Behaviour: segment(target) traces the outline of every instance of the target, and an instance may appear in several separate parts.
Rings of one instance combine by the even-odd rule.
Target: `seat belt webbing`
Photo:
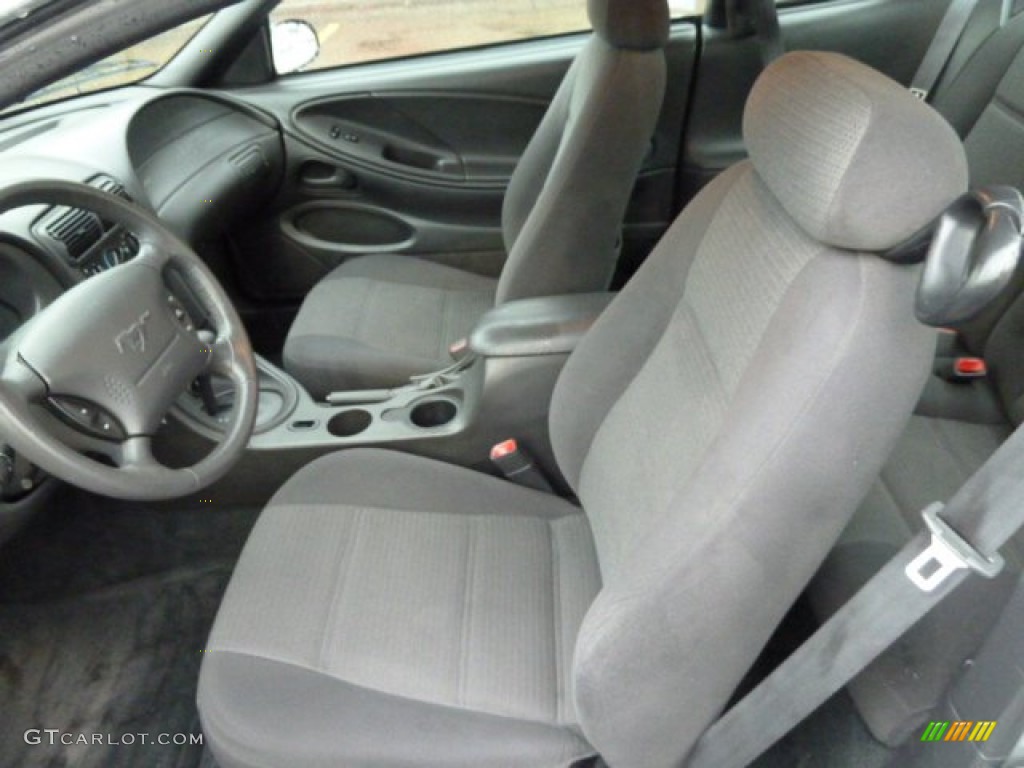
[[[979,0],[952,0],[912,80],[910,89],[913,94],[924,101],[928,101],[932,90],[938,81],[960,39]]]
[[[936,504],[923,512],[929,528],[915,537],[811,637],[758,686],[714,723],[697,743],[686,765],[690,768],[738,768],[746,766],[839,690],[957,587],[974,570],[992,578],[1002,568],[1002,557],[978,553],[996,553],[1024,524],[1024,428],[1019,428],[943,507]]]
[[[999,28],[1006,26],[1013,11],[1014,0],[1002,0],[999,24]]]
[[[767,66],[785,53],[785,49],[775,0],[756,0],[756,18],[757,34],[761,50],[763,66]]]

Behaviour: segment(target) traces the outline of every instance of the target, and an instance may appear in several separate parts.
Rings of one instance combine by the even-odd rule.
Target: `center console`
[[[260,385],[259,409],[249,449],[261,451],[285,450],[293,448],[339,448],[360,445],[403,443],[454,435],[465,430],[479,406],[482,362],[472,357],[446,370],[416,379],[407,385],[388,390],[340,393],[325,403],[316,401],[290,376],[263,358],[256,359]],[[211,402],[196,385],[178,401],[171,413],[196,432],[212,440],[218,439],[229,422],[233,399],[231,383],[215,376],[211,383],[214,398]]]
[[[613,294],[602,293],[533,299],[509,303],[487,312],[470,335],[467,355],[446,369],[412,379],[408,384],[391,389],[334,393],[325,403],[314,400],[295,379],[263,358],[257,360],[260,382],[259,412],[250,445],[250,451],[323,453],[342,448],[369,445],[395,448],[465,465],[482,464],[494,444],[513,436],[534,455],[539,466],[554,476],[558,475],[547,434],[547,416],[554,385],[570,353],[613,298]],[[182,396],[172,412],[176,419],[201,436],[215,442],[228,422],[234,396],[229,382],[214,378]]]

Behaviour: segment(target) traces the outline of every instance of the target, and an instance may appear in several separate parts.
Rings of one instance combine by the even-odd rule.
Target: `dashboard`
[[[98,98],[87,98],[0,120],[0,185],[45,178],[86,183],[152,210],[183,240],[192,245],[223,230],[261,204],[279,184],[283,166],[283,143],[277,120],[249,106],[219,95],[189,90],[159,91],[134,87]],[[0,342],[70,286],[134,258],[140,247],[134,234],[101,219],[91,211],[33,205],[0,214]]]

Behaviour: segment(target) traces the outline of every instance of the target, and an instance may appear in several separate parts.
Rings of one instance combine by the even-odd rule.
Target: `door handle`
[[[382,152],[383,159],[401,166],[454,176],[460,175],[462,171],[462,164],[457,154],[440,148],[427,147],[420,145],[409,145],[392,142],[385,145]]]
[[[299,181],[306,188],[320,190],[350,190],[355,188],[357,184],[357,177],[347,170],[329,164],[315,161],[302,164],[299,174]]]

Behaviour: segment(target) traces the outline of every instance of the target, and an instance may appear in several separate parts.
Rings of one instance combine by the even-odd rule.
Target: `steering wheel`
[[[60,479],[95,493],[124,499],[147,500],[174,498],[195,492],[224,476],[245,451],[257,413],[258,382],[253,352],[241,321],[220,284],[198,256],[149,213],[127,201],[79,183],[34,179],[0,189],[0,213],[27,205],[56,205],[89,211],[130,231],[139,241],[139,255],[72,288],[25,324],[6,344],[0,366],[0,437],[28,460]],[[205,459],[188,468],[172,469],[158,462],[151,451],[152,439],[172,404],[197,376],[213,372],[231,379],[236,391],[235,404],[222,440]],[[193,317],[189,307],[200,307],[207,317]]]

